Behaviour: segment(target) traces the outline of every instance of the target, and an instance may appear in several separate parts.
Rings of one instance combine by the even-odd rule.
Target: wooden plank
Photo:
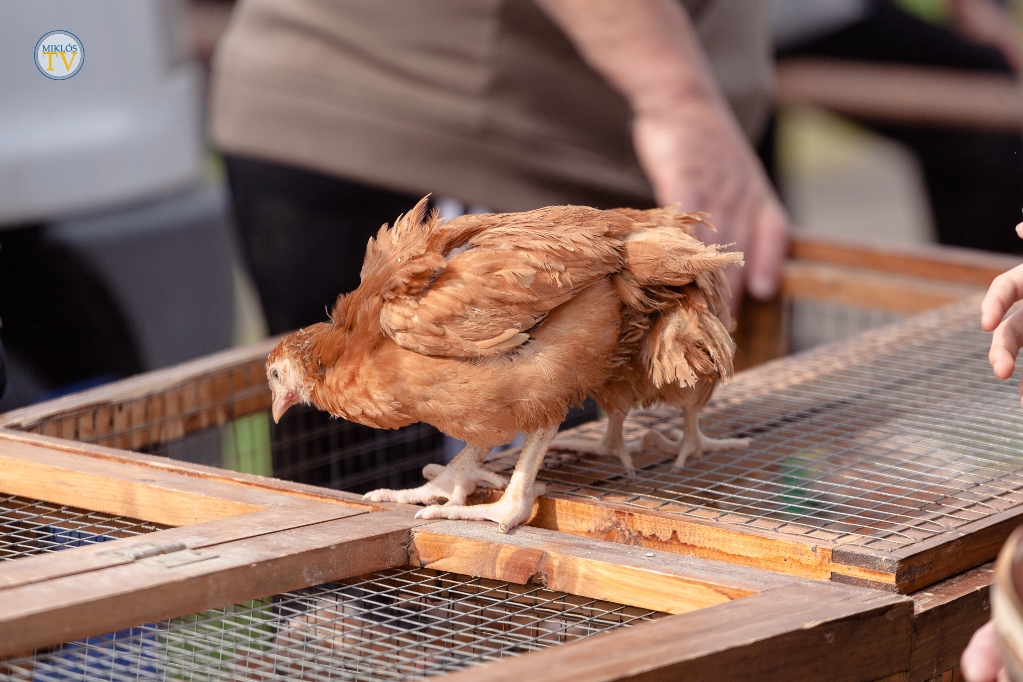
[[[164,443],[197,429],[225,423],[229,419],[269,408],[270,394],[262,376],[267,355],[279,339],[272,338],[251,346],[232,350],[107,384],[92,390],[12,411],[0,416],[0,425],[67,439],[81,440],[98,431],[110,435],[101,441],[105,446],[136,450],[154,443]],[[53,423],[61,415],[73,415],[68,423]],[[238,392],[245,384],[260,388]],[[84,433],[80,433],[77,425],[86,424]],[[192,408],[191,412],[183,414],[185,404]]]
[[[150,372],[50,401],[15,410],[2,415],[0,426],[17,428],[56,414],[78,409],[84,405],[117,403],[127,401],[143,395],[170,388],[199,377],[215,374],[253,363],[263,365],[268,354],[279,341],[279,336],[258,343],[217,353],[170,367]]]
[[[836,573],[895,589],[895,572],[834,562],[832,555],[833,543],[821,540],[807,540],[746,526],[740,528],[707,520],[696,519],[654,510],[644,511],[631,507],[621,507],[609,502],[571,498],[553,493],[539,498],[536,513],[528,525],[601,540],[693,556],[820,580],[829,580]]]
[[[1020,523],[1023,518],[1023,507],[1017,507],[963,525],[952,531],[919,542],[890,554],[898,563],[896,581],[900,591],[907,593],[918,591],[940,580],[950,577],[994,559],[1010,534]]]
[[[1023,263],[1023,259],[1017,256],[935,244],[873,244],[830,237],[820,238],[805,235],[792,239],[790,246],[790,259],[810,261],[960,284],[986,289],[995,277]]]
[[[68,453],[76,456],[160,471],[249,489],[253,491],[262,491],[304,499],[343,505],[365,510],[394,509],[410,508],[409,506],[384,503],[366,503],[361,501],[361,495],[315,486],[227,470],[193,463],[171,460],[165,457],[149,455],[102,446],[82,443],[0,428],[0,454],[4,451],[7,442],[46,448],[51,451]]]
[[[880,64],[815,58],[782,60],[777,66],[777,84],[774,101],[780,105],[818,106],[839,113],[870,120],[920,125],[933,125],[1019,132],[1023,123],[1023,97],[1018,84],[1012,76],[891,64]]]
[[[11,458],[9,446],[0,451],[0,470],[4,471],[0,484],[0,492],[61,504],[79,507],[109,514],[174,526],[200,523],[245,514],[262,509],[261,505],[243,502],[214,494],[209,489],[205,493],[181,488],[209,488],[216,485],[203,481],[195,481],[201,485],[173,485],[164,488],[155,478],[138,480],[141,476],[116,478],[117,471],[89,473],[69,468],[75,462],[65,462],[64,466],[25,458]],[[171,477],[161,472],[143,472],[166,480]],[[107,465],[108,470],[126,468]]]
[[[1023,507],[970,523],[956,530],[893,552],[880,552],[852,545],[838,545],[822,540],[801,538],[746,526],[740,528],[709,520],[695,519],[665,512],[616,505],[612,502],[571,497],[554,492],[539,498],[536,512],[529,525],[579,536],[703,558],[809,578],[907,594],[993,559],[1006,538],[1023,516]],[[495,499],[499,493],[488,490],[486,499]]]
[[[806,583],[771,590],[716,606],[637,625],[618,632],[582,640],[494,664],[451,674],[451,682],[575,680],[590,682],[617,680],[785,680],[789,682],[827,679],[836,682],[878,679],[905,671],[910,637],[911,602],[905,598],[831,585]]]
[[[152,622],[406,564],[409,529],[429,522],[416,521],[406,512],[381,511],[210,546],[194,556],[181,552],[146,558],[123,565],[4,590],[0,622],[0,658],[26,654],[39,647],[145,623]],[[190,559],[191,563],[174,563]]]
[[[785,300],[780,295],[766,302],[756,300],[746,296],[743,301],[733,338],[736,345],[734,368],[737,372],[783,356],[788,353],[788,307]]]
[[[522,527],[509,534],[501,534],[489,525],[442,522],[413,532],[409,558],[413,565],[524,584],[539,583],[550,589],[671,613],[683,613],[744,597],[791,583],[792,579],[730,565],[579,538],[537,528]]]
[[[219,544],[367,513],[362,510],[315,503],[308,503],[283,513],[281,509],[274,508],[194,525],[185,526],[49,553],[0,562],[0,590],[27,585],[130,563],[133,555],[178,546],[193,550]]]
[[[978,287],[881,272],[872,272],[857,268],[804,261],[790,261],[785,264],[781,286],[782,297],[793,299],[808,299],[828,301],[847,305],[905,313],[918,313],[956,302],[983,292]]]
[[[910,682],[922,682],[935,679],[957,668],[961,655],[974,632],[990,618],[989,586],[994,582],[994,563],[988,563],[912,595],[914,610],[909,678]]]

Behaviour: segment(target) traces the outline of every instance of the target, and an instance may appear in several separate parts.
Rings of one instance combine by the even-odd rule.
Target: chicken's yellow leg
[[[485,483],[491,487],[502,490],[507,484],[507,479],[497,473],[484,468],[482,464],[490,450],[490,446],[467,445],[448,465],[429,464],[424,467],[423,474],[429,481],[421,487],[405,490],[379,489],[366,494],[363,499],[367,501],[382,502],[393,502],[413,504],[429,504],[441,499],[446,499],[448,504],[457,505],[464,504],[468,496],[473,493],[480,483]]]
[[[551,425],[528,434],[510,481],[500,500],[494,503],[470,506],[452,505],[435,505],[424,508],[416,514],[416,518],[430,519],[441,518],[456,520],[490,520],[498,523],[500,532],[505,532],[529,520],[535,499],[546,491],[544,484],[535,484],[535,479],[548,448],[557,432],[558,425]]]

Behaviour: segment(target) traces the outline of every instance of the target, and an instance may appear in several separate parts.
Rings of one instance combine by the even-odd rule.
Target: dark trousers
[[[352,182],[311,171],[259,160],[228,156],[226,163],[236,223],[245,257],[258,289],[271,333],[278,334],[327,319],[327,312],[339,294],[356,289],[368,239],[385,223],[393,224],[398,216],[409,211],[421,197]]]
[[[934,127],[894,125],[863,121],[869,127],[903,143],[915,152],[921,164],[941,243],[1005,252],[1023,252],[1023,243],[1012,229],[1023,217],[1023,136],[1019,133],[1004,133]],[[930,24],[900,9],[889,0],[873,0],[870,13],[860,22],[783,52],[778,57],[815,56],[876,62],[951,68],[1012,74],[1011,67],[997,50],[971,42],[946,28]]]

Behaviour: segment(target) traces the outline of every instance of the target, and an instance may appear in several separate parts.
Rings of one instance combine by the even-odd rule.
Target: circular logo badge
[[[71,78],[78,73],[84,63],[84,51],[81,41],[73,34],[67,31],[51,31],[40,38],[36,44],[34,57],[36,65],[40,72],[48,78],[56,80],[63,80]]]

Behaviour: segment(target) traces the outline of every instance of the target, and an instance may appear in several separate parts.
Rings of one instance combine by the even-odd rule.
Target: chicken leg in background
[[[545,454],[569,408],[589,394],[631,404],[644,395],[637,389],[656,382],[658,376],[627,378],[660,371],[664,382],[693,380],[706,362],[676,338],[684,329],[661,333],[653,325],[675,318],[662,314],[697,296],[699,288],[685,291],[685,287],[743,258],[702,243],[682,230],[644,222],[641,212],[611,212],[573,206],[552,207],[524,213],[466,215],[446,223],[426,213],[425,199],[390,229],[385,225],[369,244],[358,289],[339,298],[328,320],[287,335],[269,355],[267,366],[275,420],[296,403],[311,404],[334,415],[377,428],[396,428],[422,420],[469,445],[448,467],[429,467],[430,482],[412,491],[374,490],[366,499],[398,501],[448,500],[420,511],[422,518],[494,520],[505,531],[530,519],[535,498],[544,488],[534,483]],[[528,435],[515,469],[500,500],[489,505],[464,506],[465,497],[482,481],[500,488],[504,478],[482,467],[490,448],[511,441],[520,432]],[[672,347],[644,359],[639,341],[652,334]],[[629,385],[631,392],[610,390],[619,384]]]
[[[638,230],[626,238],[626,274],[619,277],[618,288],[630,304],[623,316],[623,327],[616,353],[620,359],[619,368],[606,385],[591,394],[608,414],[609,422],[603,439],[597,443],[565,433],[554,441],[554,448],[618,457],[629,476],[636,475],[632,454],[643,451],[655,451],[676,456],[675,469],[683,467],[687,460],[700,458],[704,453],[749,446],[749,439],[709,439],[699,428],[699,412],[709,400],[717,384],[726,382],[732,377],[734,349],[729,333],[731,322],[728,297],[728,283],[721,268],[707,268],[694,277],[691,261],[698,257],[700,244],[695,237],[696,226],[706,225],[701,216],[676,213],[670,208],[641,211],[618,208],[621,213],[663,229]],[[684,410],[684,427],[669,438],[652,429],[637,443],[624,442],[624,423],[631,407],[665,404]]]

